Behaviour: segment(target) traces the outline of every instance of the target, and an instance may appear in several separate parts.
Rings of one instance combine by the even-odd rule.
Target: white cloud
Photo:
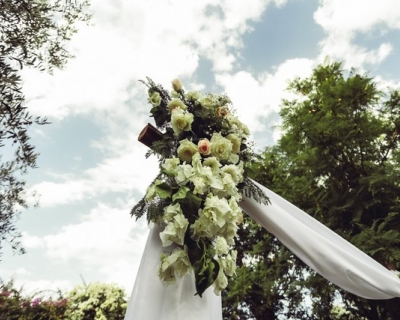
[[[30,297],[34,295],[38,297],[45,297],[43,298],[52,297],[58,297],[57,293],[59,289],[63,291],[67,291],[71,289],[74,285],[70,280],[53,280],[45,279],[38,277],[32,269],[32,265],[25,265],[24,267],[8,268],[4,268],[0,269],[1,276],[1,280],[7,283],[8,281],[13,280],[13,287],[18,290],[22,289],[21,292],[23,296]]]
[[[377,85],[378,90],[385,91],[387,92],[388,88],[394,89],[396,90],[400,90],[400,81],[391,80],[389,79],[385,79],[380,76],[376,76],[375,78],[374,76],[374,81]]]
[[[90,213],[83,216],[80,222],[63,226],[59,232],[41,237],[24,234],[23,241],[25,247],[45,250],[36,253],[41,252],[50,259],[55,268],[69,264],[74,266],[74,272],[83,276],[89,282],[93,278],[101,278],[105,282],[116,282],[124,286],[127,291],[131,290],[140,261],[148,231],[147,223],[144,218],[137,222],[126,213],[126,208],[118,209],[99,203]],[[57,282],[47,281],[42,287],[52,288],[56,285],[60,286],[61,280]],[[29,282],[29,278],[19,276],[23,275],[20,271],[17,277],[23,282]],[[62,288],[71,289],[70,283],[66,281]],[[29,267],[25,267],[25,274],[29,273]]]
[[[400,10],[396,10],[399,4],[397,0],[354,0],[350,1],[344,0],[322,0],[319,7],[315,13],[314,18],[326,31],[339,34],[344,33],[361,32],[365,33],[372,30],[374,27],[381,26],[393,29],[400,29]]]
[[[44,242],[41,238],[37,236],[33,236],[26,232],[23,232],[22,235],[22,243],[25,249],[36,249],[43,248],[44,246]]]
[[[142,242],[145,229],[143,222],[137,224],[126,212],[126,208],[119,210],[100,203],[96,208],[92,209],[89,215],[83,216],[80,223],[63,226],[60,233],[52,235],[48,235],[43,238],[48,256],[52,258],[64,260],[67,259],[76,259],[91,264],[103,264],[106,256],[108,261],[124,257],[128,253],[134,251],[138,244],[138,240]],[[132,234],[133,231],[139,232],[140,236]]]
[[[87,183],[83,180],[79,180],[75,181],[67,181],[63,183],[58,183],[46,181],[41,182],[31,188],[39,193],[39,202],[42,207],[47,207],[51,206],[76,202],[81,200],[89,195],[93,195],[93,191]]]
[[[287,3],[287,0],[276,0],[274,1],[276,6],[279,8],[283,6]]]
[[[259,20],[269,1],[265,0],[254,0],[243,2],[230,2],[222,0],[186,1],[134,1],[124,0],[120,1],[102,0],[92,4],[94,26],[82,26],[71,42],[70,49],[77,57],[70,61],[65,70],[56,73],[53,77],[30,70],[24,72],[24,88],[30,110],[35,114],[48,116],[53,119],[66,117],[70,114],[78,114],[101,110],[113,111],[123,105],[136,94],[138,90],[129,92],[128,87],[139,87],[138,80],[148,75],[164,84],[174,77],[190,77],[197,69],[200,56],[211,60],[216,71],[231,70],[235,59],[235,51],[242,47],[241,35],[252,30],[249,22]]]
[[[33,274],[29,271],[29,270],[24,267],[20,267],[15,270],[15,274],[18,276],[29,276]]]
[[[241,71],[234,74],[221,74],[216,76],[217,83],[221,85],[232,100],[235,107],[241,120],[249,126],[253,132],[259,132],[266,129],[265,124],[261,122],[263,117],[267,117],[272,111],[279,112],[282,99],[292,95],[286,91],[288,81],[298,77],[304,77],[309,76],[314,65],[314,61],[307,59],[292,59],[286,61],[277,67],[273,73],[261,73],[258,77],[246,71]]]
[[[106,158],[95,167],[86,170],[78,175],[70,174],[53,175],[57,181],[43,181],[32,186],[31,190],[37,191],[40,196],[39,203],[41,207],[53,207],[59,205],[71,203],[76,203],[85,199],[92,198],[111,192],[123,192],[130,193],[137,191],[143,194],[154,177],[158,172],[158,163],[155,157],[145,159],[144,155],[145,147],[139,146],[137,141],[136,145],[129,149],[125,154],[110,158]]]
[[[369,48],[363,47],[354,43],[357,35],[364,36],[373,31],[380,30],[384,32],[390,29],[400,29],[400,10],[394,10],[398,5],[398,0],[355,0],[351,1],[341,0],[323,0],[314,15],[314,19],[317,24],[321,25],[327,34],[326,38],[320,42],[321,49],[319,59],[320,62],[327,56],[337,60],[344,61],[344,68],[354,67],[362,69],[365,68],[365,64],[375,65],[381,63],[387,56],[393,52],[393,44],[384,42],[375,48]]]
[[[60,290],[65,292],[71,290],[73,286],[72,282],[68,280],[58,280],[36,279],[35,280],[22,278],[17,273],[14,283],[15,283],[15,288],[20,289],[18,288],[23,288],[22,294],[28,297],[35,295],[35,297],[50,298],[50,297],[54,298],[58,298],[58,291]]]
[[[353,44],[351,39],[347,37],[337,37],[334,35],[330,35],[320,43],[321,47],[320,60],[323,58],[328,56],[334,60],[344,61],[344,68],[358,68],[362,69],[366,64],[375,65],[381,63],[387,56],[393,52],[393,46],[389,43],[383,43],[376,49],[369,50],[363,47]]]

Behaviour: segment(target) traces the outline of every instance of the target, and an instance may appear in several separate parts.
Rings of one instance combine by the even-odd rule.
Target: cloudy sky
[[[65,68],[51,76],[32,70],[24,70],[23,77],[27,106],[33,114],[47,116],[53,124],[36,128],[31,132],[32,142],[40,153],[39,166],[25,177],[31,190],[40,193],[40,207],[23,212],[17,226],[24,233],[23,242],[28,254],[17,256],[7,249],[0,263],[0,276],[4,279],[13,278],[29,292],[48,289],[69,289],[83,281],[114,282],[124,287],[129,295],[133,285],[148,231],[145,221],[130,219],[129,211],[140,198],[158,170],[156,159],[145,159],[146,148],[137,141],[137,136],[147,122],[151,122],[145,87],[137,81],[148,76],[169,89],[171,79],[180,78],[187,90],[225,92],[231,97],[240,117],[250,128],[259,150],[274,143],[280,134],[271,127],[279,123],[280,100],[288,94],[285,90],[288,80],[297,76],[306,77],[316,65],[326,59],[342,61],[345,68],[353,67],[374,77],[382,87],[400,85],[400,7],[398,0],[199,0],[195,1],[173,0],[92,0],[93,24],[80,26],[80,30],[69,45],[70,51],[77,56]]]

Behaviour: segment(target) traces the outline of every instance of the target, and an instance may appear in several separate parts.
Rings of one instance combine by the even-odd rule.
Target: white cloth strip
[[[270,232],[292,252],[319,274],[340,287],[356,295],[369,299],[385,299],[400,297],[400,279],[393,273],[334,232],[303,211],[265,187],[256,183],[270,199],[271,204],[267,205],[259,204],[253,199],[246,198],[240,204],[243,210],[261,225]]]
[[[202,298],[194,294],[196,293],[194,278],[194,274],[187,275],[180,279],[178,278],[176,284],[168,286],[163,286],[157,274],[157,269],[160,263],[160,257],[163,249],[159,234],[162,231],[160,227],[155,226],[150,231],[140,265],[128,306],[125,316],[125,320],[206,320],[222,320],[222,312],[221,297],[214,294],[212,286],[203,293]]]
[[[257,203],[254,199],[244,198],[240,205],[245,212],[278,239],[292,252],[319,274],[340,287],[356,295],[369,299],[388,299],[400,296],[400,279],[393,273],[309,215],[281,197],[261,185],[257,184],[270,199],[271,204],[267,205]],[[157,269],[160,262],[160,256],[163,250],[159,235],[161,228],[156,226],[150,231],[127,310],[124,320],[187,320],[222,320],[222,313],[221,298],[213,293],[212,287],[205,292],[202,298],[195,296],[194,273],[177,280],[176,284],[165,287],[161,283],[157,275]]]

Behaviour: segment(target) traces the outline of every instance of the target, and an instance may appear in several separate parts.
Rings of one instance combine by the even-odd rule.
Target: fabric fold
[[[157,269],[160,262],[160,256],[163,250],[162,244],[159,235],[162,230],[159,226],[154,226],[150,231],[136,278],[124,320],[184,320],[188,319],[195,320],[222,320],[222,312],[221,297],[214,294],[212,286],[204,292],[202,298],[195,296],[196,291],[193,273],[187,275],[180,279],[178,278],[176,284],[168,286],[163,286],[157,274]]]
[[[349,292],[368,299],[388,299],[400,296],[400,279],[393,273],[334,232],[300,209],[260,184],[256,183],[270,199],[271,204],[267,205],[259,204],[253,199],[246,198],[240,204],[242,209],[286,246],[289,250],[323,277]]]
[[[267,205],[260,204],[253,199],[245,197],[240,205],[245,212],[273,235],[294,254],[319,274],[340,287],[356,295],[369,299],[388,299],[400,296],[400,280],[397,276],[347,241],[297,207],[263,186],[255,182],[270,199],[271,203]],[[222,320],[222,309],[220,296],[215,295],[212,288],[207,289],[202,298],[195,296],[194,273],[177,280],[176,284],[164,287],[157,276],[157,270],[163,248],[159,235],[161,231],[160,227],[156,226],[150,231],[127,310],[124,320],[136,320],[140,319],[153,320]]]

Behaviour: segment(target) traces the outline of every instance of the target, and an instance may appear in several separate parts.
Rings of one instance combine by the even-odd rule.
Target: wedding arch
[[[396,275],[300,209],[265,187],[248,178],[243,164],[252,157],[252,145],[249,140],[250,130],[235,115],[229,99],[226,95],[202,94],[195,92],[185,93],[181,82],[177,79],[172,82],[173,90],[169,92],[147,78],[148,100],[152,107],[150,112],[160,130],[148,124],[139,136],[139,141],[151,148],[147,155],[156,154],[160,160],[160,172],[148,189],[145,196],[131,211],[138,218],[145,214],[152,227],[150,231],[126,314],[125,320],[142,319],[222,319],[220,292],[227,286],[228,278],[234,275],[236,266],[236,254],[234,243],[237,229],[243,219],[243,211],[271,233],[294,254],[319,274],[348,292],[369,299],[388,299],[400,296],[400,280]]]

